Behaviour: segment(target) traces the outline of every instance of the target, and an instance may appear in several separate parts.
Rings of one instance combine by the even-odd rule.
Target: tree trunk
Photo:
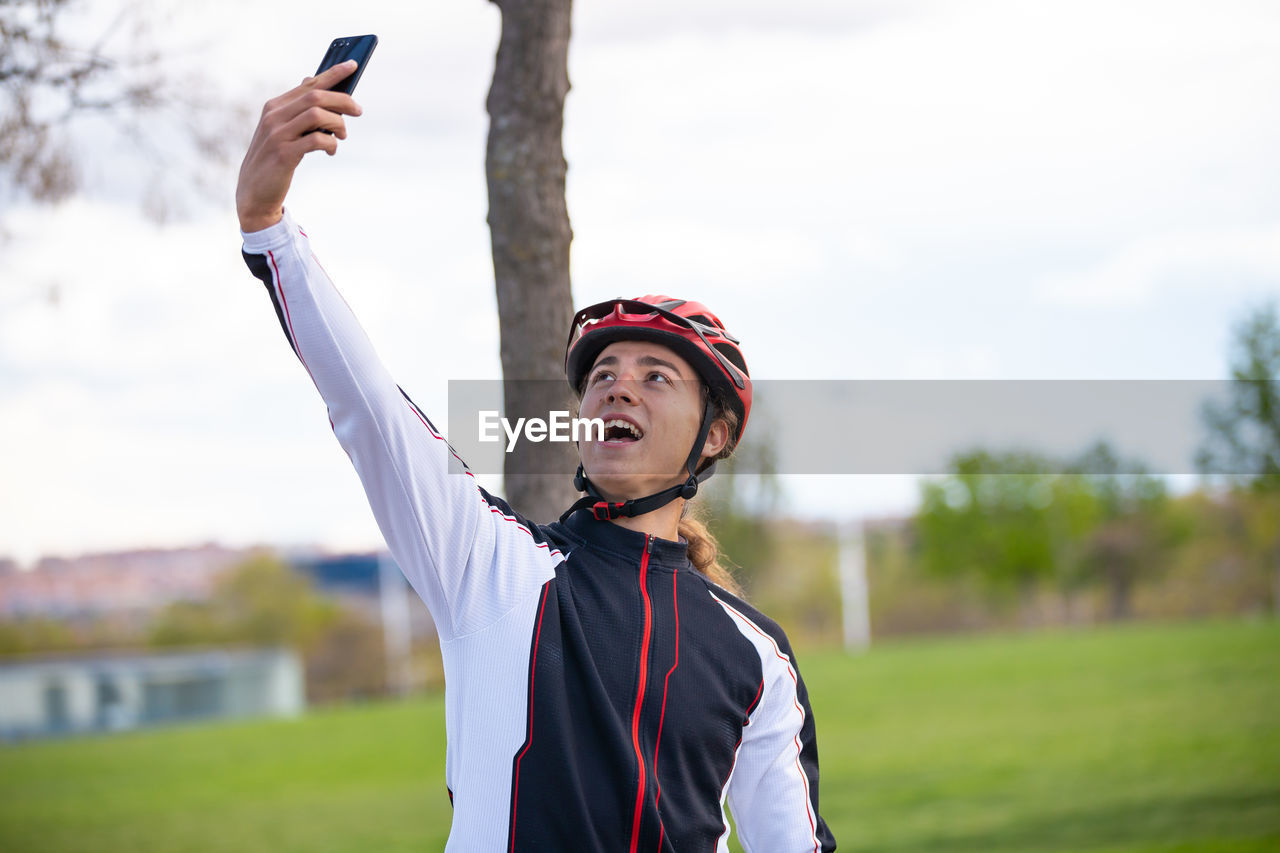
[[[563,349],[572,312],[569,266],[571,234],[565,197],[566,162],[562,151],[563,105],[568,90],[567,55],[570,33],[571,0],[493,0],[502,12],[501,36],[487,105],[490,121],[486,160],[492,249],[499,314],[505,414],[513,423],[520,417],[548,418],[551,411],[568,409]],[[578,458],[572,443],[520,441],[505,460],[505,489],[508,500],[516,510],[538,521],[552,520],[577,497],[571,480]]]
[[[1128,621],[1132,615],[1132,594],[1134,583],[1134,577],[1129,572],[1119,571],[1111,574],[1110,579],[1110,616],[1113,621]]]

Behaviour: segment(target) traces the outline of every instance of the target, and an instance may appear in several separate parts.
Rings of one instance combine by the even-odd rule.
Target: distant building
[[[425,685],[425,676],[412,662],[414,641],[426,638],[434,641],[437,635],[430,613],[419,597],[412,590],[404,575],[388,552],[358,554],[295,553],[285,557],[289,564],[309,578],[317,590],[361,612],[382,627],[387,668],[387,687],[394,693],[406,693]]]
[[[145,615],[178,600],[202,600],[208,597],[218,575],[264,549],[234,549],[209,544],[175,549],[144,549],[86,554],[72,558],[44,556],[31,570],[18,570],[10,560],[0,560],[0,620],[39,617],[70,620],[111,615]]]
[[[321,592],[337,596],[359,596],[377,599],[380,593],[379,554],[373,553],[335,554],[301,553],[286,555],[287,562],[296,569],[307,575]]]
[[[212,595],[219,576],[254,556],[273,552],[263,548],[227,548],[212,543],[188,548],[132,550],[86,554],[74,557],[43,556],[31,570],[19,569],[11,559],[0,557],[0,621],[46,618],[69,622],[111,618],[144,619],[175,601],[207,601]],[[383,575],[384,563],[391,559],[384,553],[329,554],[311,549],[282,552],[284,561],[307,577],[319,592],[361,612],[375,620],[385,618],[387,595],[408,594],[409,630],[413,637],[433,637],[435,628],[426,609],[411,591],[398,569]]]
[[[65,734],[126,730],[145,726],[212,718],[264,715],[293,716],[304,709],[304,671],[296,653],[286,650],[210,650],[193,652],[120,654],[116,653],[47,656],[0,663],[0,739],[7,740]]]
[[[437,633],[429,612],[412,588],[390,554],[384,552],[331,554],[319,552],[302,552],[286,553],[283,558],[293,568],[308,578],[319,592],[357,609],[371,618],[385,623],[389,616],[388,607],[401,598],[407,599],[402,606],[408,623],[406,629],[412,638],[432,637]]]

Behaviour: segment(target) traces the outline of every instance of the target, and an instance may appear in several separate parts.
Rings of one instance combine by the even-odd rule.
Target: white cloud
[[[1037,285],[1038,295],[1050,304],[1098,308],[1135,307],[1150,303],[1174,290],[1209,291],[1219,295],[1234,294],[1251,295],[1264,286],[1273,292],[1280,283],[1280,222],[1259,227],[1229,231],[1170,233],[1140,239],[1126,245],[1097,264],[1080,270],[1045,274]]]
[[[762,0],[704,0],[695,4],[682,3],[677,0],[652,0],[644,5],[611,3],[606,0],[579,0],[574,7],[574,36],[600,43],[655,40],[679,33],[714,36],[743,31],[828,33],[834,30],[861,29],[878,26],[886,21],[920,14],[937,4],[935,0],[863,0],[853,3],[842,0],[797,0],[784,4]]]

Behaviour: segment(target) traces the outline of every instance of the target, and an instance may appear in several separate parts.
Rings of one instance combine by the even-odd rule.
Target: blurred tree
[[[164,609],[152,624],[150,639],[153,646],[219,645],[286,646],[297,650],[305,658],[307,701],[328,701],[366,697],[384,693],[388,687],[381,625],[363,613],[339,605],[317,594],[308,579],[271,555],[260,555],[244,562],[219,578],[208,601],[175,603]]]
[[[1232,482],[1262,492],[1280,491],[1280,322],[1273,302],[1258,308],[1236,327],[1232,345],[1229,401],[1224,404],[1212,401],[1206,403],[1202,414],[1210,435],[1198,452],[1197,461],[1202,472],[1224,474]]]
[[[1243,586],[1245,590],[1265,589],[1264,600],[1274,614],[1280,614],[1280,493],[1272,491],[1257,491],[1246,488],[1237,488],[1225,493],[1212,496],[1222,527],[1217,556],[1219,565],[1235,586]],[[1254,600],[1256,596],[1245,594],[1245,601]]]
[[[238,639],[258,645],[290,645],[305,649],[315,642],[323,629],[335,621],[334,605],[318,596],[307,578],[273,556],[263,555],[249,560],[220,578],[215,587],[214,603],[227,619],[233,633]]]
[[[350,609],[339,613],[307,651],[306,658],[307,701],[312,703],[367,698],[384,694],[388,687],[385,648],[381,627],[362,614]]]
[[[1246,544],[1254,562],[1272,575],[1272,607],[1280,615],[1280,319],[1275,302],[1258,307],[1236,327],[1232,345],[1229,399],[1225,404],[1211,401],[1204,406],[1203,417],[1209,433],[1196,458],[1202,473],[1223,478],[1238,492],[1233,500],[1241,506]]]
[[[162,222],[181,204],[166,186],[177,166],[182,166],[193,184],[211,192],[208,166],[226,164],[230,146],[240,141],[225,133],[227,115],[244,112],[216,98],[204,77],[177,74],[165,66],[165,56],[152,45],[151,22],[139,4],[116,8],[109,23],[95,25],[86,4],[72,0],[3,0],[0,4],[0,172],[14,194],[42,203],[59,202],[81,189],[83,164],[108,146],[99,126],[84,126],[80,145],[73,130],[97,116],[129,142],[136,159],[132,166],[151,172],[140,200],[148,216]],[[184,158],[178,148],[188,146],[196,157]]]
[[[758,418],[752,425],[752,438],[742,443],[728,459],[717,462],[717,472],[700,490],[700,496],[691,505],[696,511],[700,502],[708,518],[708,526],[720,545],[722,560],[749,596],[759,589],[761,577],[772,567],[776,554],[776,535],[771,523],[777,516],[782,497],[772,428]]]
[[[499,314],[505,417],[547,417],[549,412],[570,409],[564,381],[564,341],[573,312],[568,254],[572,237],[565,198],[566,163],[562,143],[564,101],[569,89],[567,61],[572,0],[492,0],[501,10],[501,34],[487,107],[491,118],[486,157],[492,251]],[[504,486],[508,501],[519,511],[540,522],[554,519],[577,498],[570,476],[578,463],[573,446],[567,442],[521,443],[505,457]]]
[[[1068,596],[1084,585],[1100,582],[1107,587],[1112,619],[1129,618],[1134,590],[1139,581],[1159,575],[1172,559],[1172,550],[1190,535],[1190,521],[1171,511],[1166,485],[1137,462],[1122,460],[1108,443],[1099,442],[1067,464],[1031,453],[996,454],[980,450],[960,455],[952,462],[955,473],[940,482],[927,483],[916,520],[917,548],[924,568],[938,576],[975,575],[997,592],[1017,591],[1024,600],[1042,583],[1053,582]]]
[[[148,643],[157,647],[176,647],[198,645],[215,645],[234,641],[229,625],[222,622],[221,615],[210,601],[176,601],[166,606],[153,620],[149,630]]]
[[[82,644],[76,634],[67,623],[44,617],[0,622],[0,656],[28,654],[40,652],[63,651],[80,648]]]
[[[151,645],[163,646],[238,643],[262,646],[284,645],[306,651],[337,618],[337,607],[315,593],[307,579],[273,556],[261,555],[248,560],[218,578],[209,600],[176,602],[162,610],[152,624]]]
[[[921,506],[916,518],[919,554],[925,570],[942,577],[971,574],[981,577],[991,589],[1001,594],[1014,593],[1026,601],[1042,582],[1064,578],[1069,555],[1067,551],[1096,512],[1086,494],[1075,489],[1071,478],[1059,477],[1060,466],[1044,456],[1025,452],[992,453],[981,449],[956,456],[951,465],[954,473],[941,481],[924,483]]]
[[[1174,548],[1190,535],[1187,521],[1172,513],[1165,482],[1147,472],[1140,463],[1123,461],[1107,443],[1099,442],[1066,467],[1066,474],[1080,479],[1080,487],[1072,493],[1088,496],[1085,502],[1089,508],[1072,529],[1083,536],[1083,545],[1069,569],[1073,580],[1099,580],[1106,584],[1110,599],[1110,614],[1113,619],[1128,619],[1132,614],[1132,597],[1135,585],[1141,580],[1157,576],[1168,566]]]
[[[785,628],[793,643],[810,645],[839,642],[841,621],[841,592],[838,575],[836,538],[829,523],[808,524],[780,519],[784,495],[778,473],[776,430],[762,415],[753,420],[749,439],[740,445],[729,459],[718,462],[717,473],[703,486],[690,508],[704,513],[720,547],[722,563],[727,566],[754,605],[767,613]]]

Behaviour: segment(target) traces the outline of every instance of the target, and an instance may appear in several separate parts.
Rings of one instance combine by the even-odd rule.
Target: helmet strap
[[[561,523],[579,509],[590,507],[595,518],[599,520],[612,520],[622,517],[634,517],[651,512],[678,498],[689,500],[697,494],[699,484],[707,479],[715,472],[714,460],[699,473],[697,469],[714,417],[714,407],[708,395],[699,432],[685,466],[688,476],[685,482],[648,496],[621,502],[608,501],[598,491],[586,476],[581,462],[574,476],[574,485],[577,490],[587,493],[560,516]]]

